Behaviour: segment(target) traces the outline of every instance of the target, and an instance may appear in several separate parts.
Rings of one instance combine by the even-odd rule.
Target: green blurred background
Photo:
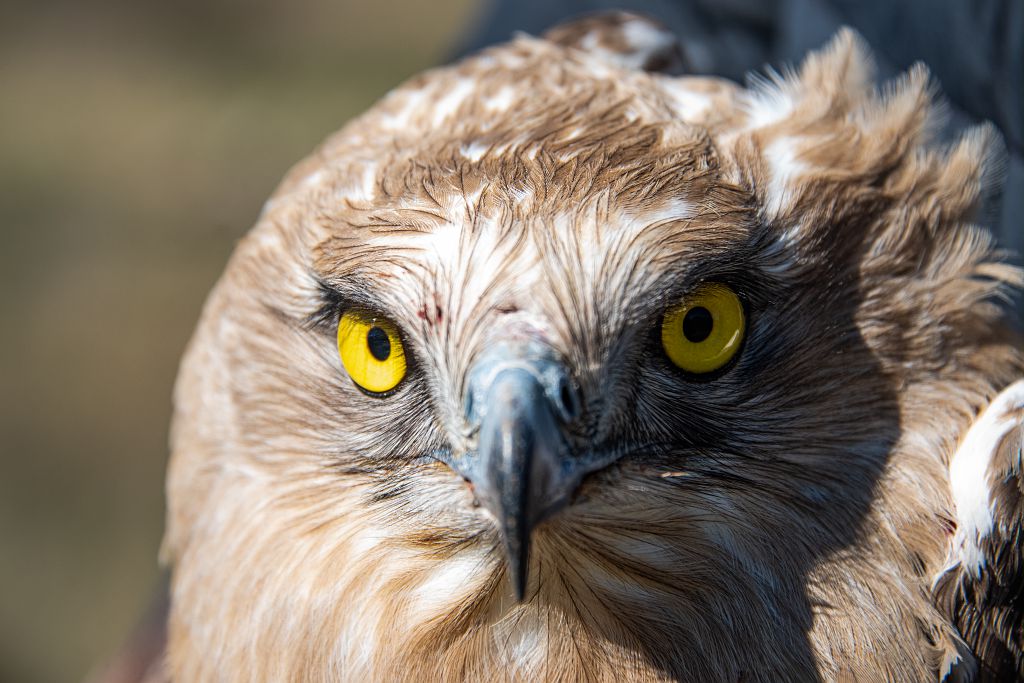
[[[121,0],[34,2],[3,0],[0,11],[0,450],[0,682],[21,683],[75,681],[115,649],[143,610],[158,581],[157,551],[163,522],[163,482],[171,389],[177,363],[205,298],[237,239],[248,229],[281,175],[324,137],[409,75],[448,58],[478,12],[476,0],[279,0],[188,0],[156,4]]]

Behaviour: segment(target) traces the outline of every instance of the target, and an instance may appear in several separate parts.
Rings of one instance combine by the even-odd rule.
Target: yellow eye
[[[681,302],[667,311],[663,319],[661,337],[664,349],[672,362],[685,371],[697,374],[708,373],[722,368],[738,351],[745,334],[745,318],[742,304],[734,292],[725,285],[709,283],[701,286]]]
[[[405,376],[407,369],[406,357],[396,327],[389,321],[356,311],[343,313],[339,322],[337,340],[340,357],[347,372],[358,386],[371,393],[382,393],[393,389]]]

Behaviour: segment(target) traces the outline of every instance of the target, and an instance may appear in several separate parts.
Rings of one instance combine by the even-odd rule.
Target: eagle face
[[[235,254],[207,304],[177,385],[165,558],[173,564],[170,670],[177,680],[392,680],[401,679],[540,680],[926,680],[968,656],[959,635],[928,594],[951,544],[948,461],[978,407],[1021,372],[1021,353],[1005,335],[993,297],[1020,274],[999,262],[988,234],[969,223],[983,187],[993,134],[981,128],[946,150],[928,146],[931,96],[925,71],[917,68],[881,94],[871,88],[864,48],[846,31],[793,74],[743,88],[721,80],[646,73],[574,32],[522,39],[413,79],[335,135],[289,174]]]

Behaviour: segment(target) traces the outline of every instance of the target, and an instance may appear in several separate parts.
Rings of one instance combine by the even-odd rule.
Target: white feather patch
[[[970,428],[954,455],[950,467],[950,480],[958,523],[954,546],[960,548],[962,565],[978,574],[984,564],[984,558],[978,543],[992,531],[993,520],[991,494],[988,482],[989,468],[993,454],[999,443],[1016,424],[1011,413],[1024,407],[1024,380],[1020,380],[1003,390],[983,412]]]
[[[542,665],[542,659],[548,651],[548,620],[540,618],[540,613],[536,610],[520,608],[509,612],[492,630],[494,649],[504,654],[504,658],[513,663],[514,669],[526,680],[532,679],[527,674]]]
[[[783,137],[771,143],[765,151],[765,158],[769,165],[771,178],[767,190],[765,200],[765,209],[770,216],[779,216],[790,204],[792,197],[791,189],[796,178],[806,173],[808,169],[807,165],[797,159],[795,150],[799,141],[797,138]]]
[[[676,41],[674,34],[645,20],[635,19],[623,24],[621,28],[623,38],[633,51],[644,53],[649,53],[661,50],[670,49]]]
[[[486,575],[485,567],[486,559],[483,554],[465,551],[454,558],[437,563],[414,593],[410,608],[413,617],[418,620],[427,620],[450,611],[452,606],[461,602],[461,596],[475,593],[480,578]]]
[[[663,91],[668,98],[674,112],[682,121],[700,121],[711,107],[712,99],[707,95],[688,88],[676,79],[664,79],[663,84]]]
[[[752,130],[766,127],[787,119],[796,107],[792,94],[786,91],[784,84],[780,81],[757,83],[749,92],[746,109],[748,114],[747,125],[748,130]]]
[[[490,146],[485,143],[475,141],[465,145],[460,148],[460,155],[474,163],[479,161],[489,150]]]
[[[516,91],[510,86],[503,86],[494,96],[487,98],[484,102],[484,107],[488,110],[494,112],[503,112],[508,110],[512,105],[515,99]]]
[[[385,114],[380,119],[382,127],[386,130],[402,131],[408,127],[413,119],[413,115],[420,111],[429,101],[429,94],[423,90],[400,90],[390,95],[401,103],[400,107],[394,114]]]
[[[475,82],[470,79],[459,79],[454,86],[436,105],[433,114],[433,125],[438,126],[446,119],[453,115],[475,88]]]

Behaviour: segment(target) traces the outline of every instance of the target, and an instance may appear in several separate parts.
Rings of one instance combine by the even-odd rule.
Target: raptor
[[[845,30],[795,69],[740,85],[720,79],[661,73],[679,57],[671,35],[640,17],[612,13],[516,40],[414,78],[334,135],[289,173],[235,253],[206,305],[176,385],[164,560],[172,570],[168,646],[158,675],[177,681],[969,681],[1007,681],[1022,675],[1021,458],[1024,360],[1002,302],[1023,280],[975,220],[998,167],[999,141],[990,126],[970,130],[951,146],[932,141],[935,89],[921,66],[879,89],[859,37]]]

